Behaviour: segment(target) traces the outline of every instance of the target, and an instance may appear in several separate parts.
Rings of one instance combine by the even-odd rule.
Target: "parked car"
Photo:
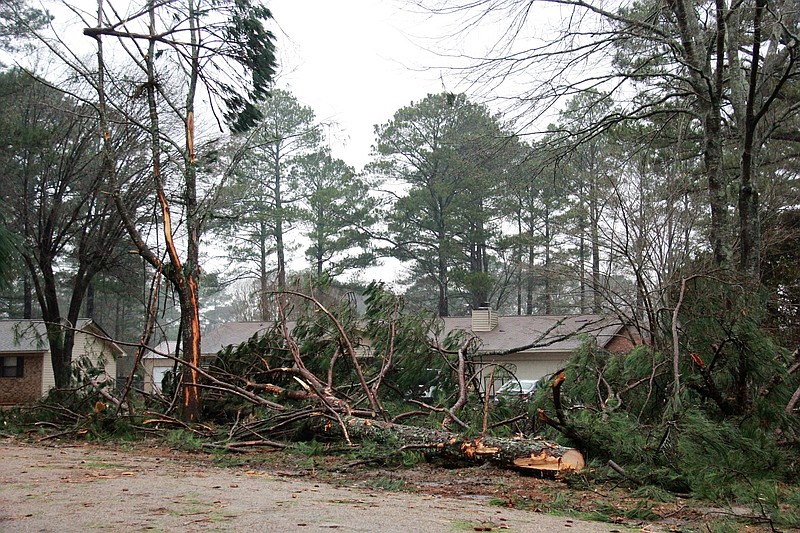
[[[441,371],[437,369],[428,368],[424,370],[423,381],[417,385],[412,394],[411,397],[415,399],[426,401],[432,400],[439,389],[438,385],[440,384],[441,378]]]
[[[497,400],[501,398],[512,399],[518,399],[525,400],[529,399],[532,395],[539,380],[512,380],[502,385],[495,395],[495,399]]]

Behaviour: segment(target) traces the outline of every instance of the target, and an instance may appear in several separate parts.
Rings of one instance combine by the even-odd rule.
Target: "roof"
[[[232,345],[238,345],[246,341],[257,333],[261,333],[275,326],[273,322],[229,322],[227,323],[219,324],[208,330],[201,338],[201,353],[206,354],[214,354],[226,347]]]
[[[47,340],[46,327],[44,320],[39,319],[2,319],[0,323],[0,353],[8,352],[19,353],[44,353],[50,350]],[[109,338],[102,328],[91,319],[87,318],[82,318],[77,321],[75,328],[81,331],[89,331],[101,337]],[[122,349],[111,340],[107,341],[119,355],[124,355]]]
[[[527,315],[499,316],[497,326],[490,331],[473,332],[481,341],[480,351],[489,352],[510,350],[537,342],[539,346],[522,350],[527,353],[556,352],[571,352],[580,347],[584,335],[589,335],[595,338],[599,347],[605,347],[625,327],[619,320],[594,314],[582,315]],[[472,317],[445,317],[442,338],[452,331],[457,330],[471,331]]]
[[[604,347],[616,336],[620,334],[624,326],[619,320],[594,314],[582,315],[519,315],[498,317],[498,325],[491,331],[472,332],[482,341],[480,351],[487,352],[503,351],[525,346],[537,341],[539,346],[522,351],[528,353],[557,352],[569,353],[580,347],[584,335],[589,335],[595,338],[599,347]],[[228,346],[241,344],[256,334],[271,328],[275,325],[269,322],[229,322],[219,324],[204,332],[201,338],[201,355],[212,355]],[[444,327],[442,338],[452,331],[457,330],[471,331],[472,317],[443,317]],[[175,353],[175,341],[164,341],[143,356],[152,359],[164,358],[159,353]],[[288,323],[290,331],[295,323]]]
[[[232,345],[238,345],[246,341],[255,334],[263,332],[273,327],[275,323],[261,322],[228,322],[214,326],[201,334],[201,354],[205,355],[214,354],[226,347]],[[147,351],[144,358],[163,358],[159,353],[166,353],[175,354],[175,341],[164,341],[156,346],[153,352]]]
[[[36,321],[28,320],[0,320],[0,352],[31,352],[42,353],[48,351],[49,347],[47,341],[45,323],[40,320]]]

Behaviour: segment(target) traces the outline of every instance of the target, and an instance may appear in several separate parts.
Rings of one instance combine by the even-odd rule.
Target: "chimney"
[[[477,332],[487,332],[492,330],[498,325],[498,316],[492,309],[490,304],[486,302],[476,309],[472,309],[472,331]]]

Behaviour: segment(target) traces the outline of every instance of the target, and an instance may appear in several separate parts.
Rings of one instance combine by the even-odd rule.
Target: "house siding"
[[[44,396],[53,388],[55,388],[55,379],[51,356],[48,350],[43,356],[43,366],[41,382],[40,396]]]
[[[117,362],[107,343],[96,337],[82,332],[76,332],[75,344],[76,348],[80,346],[83,349],[73,349],[73,355],[82,353],[88,356],[93,365],[103,364],[106,378],[115,380],[117,372]]]
[[[35,402],[41,395],[40,384],[42,379],[43,363],[43,355],[41,353],[24,355],[23,377],[19,378],[0,378],[0,405],[4,406]],[[14,354],[3,354],[4,357],[9,356],[14,358]]]
[[[116,359],[106,343],[95,337],[82,332],[76,332],[73,348],[73,364],[82,354],[86,354],[93,365],[97,365],[102,360],[105,365],[105,372],[106,378],[116,380]],[[54,372],[49,351],[44,354],[44,360],[41,382],[40,396],[44,396],[52,389],[56,387]]]
[[[570,355],[569,353],[556,353],[536,354],[522,352],[496,358],[487,358],[480,360],[483,366],[482,373],[485,387],[488,383],[489,378],[495,365],[500,365],[514,373],[517,379],[529,379],[540,380],[563,368]],[[494,390],[498,389],[508,379],[498,378],[495,370]]]
[[[154,382],[155,369],[158,368],[172,370],[175,364],[173,360],[166,358],[158,358],[152,357],[142,359],[141,363],[144,375],[143,389],[146,393],[151,394],[157,391],[160,385],[157,388]]]
[[[55,387],[55,378],[47,340],[46,325],[42,320],[18,319],[1,319],[0,324],[0,354],[4,356],[25,356],[24,378],[1,378],[5,380],[12,380],[14,387],[0,383],[0,403],[30,403],[45,395]],[[79,360],[85,354],[94,365],[103,360],[106,377],[112,380],[116,380],[117,364],[116,357],[124,354],[116,344],[106,340],[104,331],[90,319],[81,319],[78,323],[73,346],[73,362]]]

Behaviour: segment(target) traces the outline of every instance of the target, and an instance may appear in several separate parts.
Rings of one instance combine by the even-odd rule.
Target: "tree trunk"
[[[32,319],[32,300],[33,300],[31,284],[29,280],[30,279],[28,274],[23,274],[23,318],[28,319]]]
[[[761,35],[761,20],[768,1],[758,0],[754,11],[753,32],[753,57],[750,72],[746,105],[744,130],[740,171],[740,182],[738,203],[740,224],[740,258],[739,271],[758,281],[760,272],[760,225],[758,189],[754,174],[754,152],[756,148],[755,138],[756,128],[759,120],[756,115],[755,104],[759,82],[759,70]]]
[[[95,300],[95,287],[93,282],[89,282],[87,287],[86,294],[86,318],[94,318]]]
[[[265,322],[271,320],[270,307],[270,303],[269,284],[267,262],[268,258],[267,239],[267,224],[263,219],[259,224],[259,240],[258,244],[259,248],[259,293],[260,319]]]
[[[601,294],[602,284],[600,266],[600,249],[599,224],[601,211],[598,197],[597,176],[592,176],[590,184],[590,231],[592,266],[592,312],[597,314],[601,312],[602,304]]]
[[[550,245],[551,243],[550,212],[548,207],[545,212],[545,236],[544,281],[544,292],[543,296],[544,310],[544,314],[548,315],[553,313],[552,298],[552,293],[551,293],[553,285],[551,278],[552,274],[551,267],[551,254]]]
[[[698,114],[702,117],[704,142],[703,151],[704,170],[708,184],[709,202],[711,213],[711,225],[709,235],[716,266],[725,269],[730,267],[731,249],[728,210],[729,203],[727,189],[728,184],[723,164],[722,102],[724,87],[723,61],[725,52],[726,18],[722,12],[717,13],[717,36],[714,50],[707,54],[702,50],[705,37],[694,16],[694,5],[687,0],[670,0],[668,3],[675,17],[680,33],[681,42],[684,47],[683,54],[692,79],[692,87],[698,98]]]
[[[284,246],[283,209],[282,202],[280,158],[280,152],[276,151],[274,163],[274,186],[275,218],[275,234],[277,258],[277,285],[279,291],[284,291],[286,287],[285,254]]]
[[[534,258],[535,250],[533,245],[529,243],[527,257],[526,282],[526,315],[532,315],[534,312],[534,281],[533,277],[534,269]],[[530,236],[533,237],[533,226],[531,226]]]
[[[198,287],[196,279],[192,274],[184,278],[184,284],[181,288],[179,296],[181,311],[181,323],[183,350],[183,360],[195,367],[185,366],[182,373],[183,399],[182,406],[185,419],[191,421],[199,421],[200,411],[200,402],[198,385],[200,378],[196,368],[200,367],[201,341],[199,314]]]
[[[398,443],[398,449],[418,449],[427,451],[457,462],[491,463],[504,467],[543,471],[580,471],[584,466],[584,458],[580,451],[539,440],[522,440],[487,437],[465,437],[447,431],[403,425],[352,416],[343,416],[341,425],[321,416],[314,425],[319,433],[338,438],[343,437],[343,425],[351,439],[369,439],[377,442]]]

